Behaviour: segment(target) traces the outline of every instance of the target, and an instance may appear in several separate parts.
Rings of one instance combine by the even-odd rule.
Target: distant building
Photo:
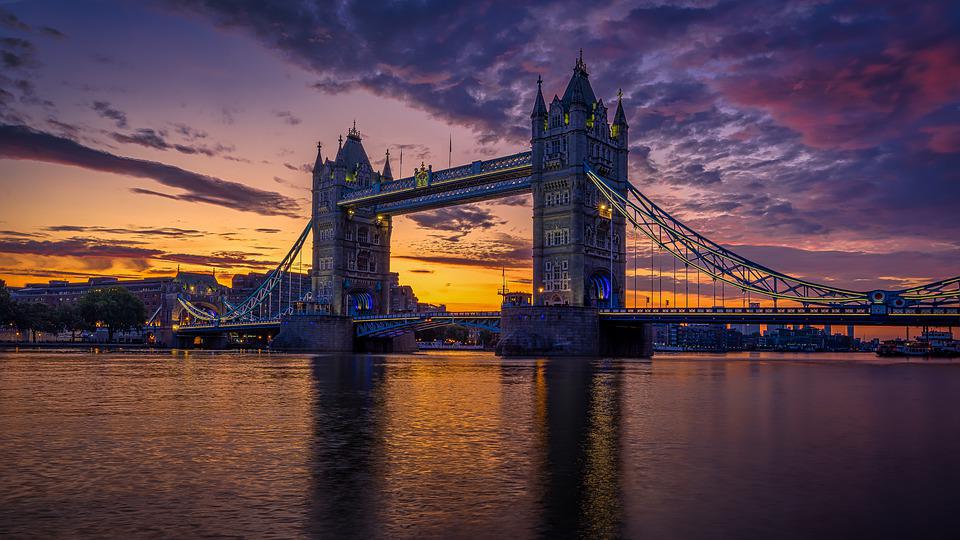
[[[502,305],[507,306],[522,306],[531,304],[532,294],[524,292],[503,292],[502,294],[503,298]]]
[[[418,299],[410,285],[399,285],[399,273],[391,272],[389,276],[390,290],[390,313],[412,313],[417,311]]]
[[[423,303],[421,302],[417,304],[417,312],[421,313],[440,312],[446,312],[447,308],[445,304],[441,304]]]
[[[71,282],[63,280],[51,280],[46,283],[29,283],[22,288],[11,290],[11,298],[17,302],[40,303],[53,307],[66,303],[76,303],[83,295],[92,290],[113,287],[121,287],[129,291],[143,302],[146,309],[148,320],[158,325],[165,326],[178,322],[183,314],[176,297],[182,296],[200,303],[213,310],[222,309],[221,300],[229,289],[218,283],[213,275],[190,272],[179,272],[173,277],[162,277],[133,280],[122,280],[116,277],[98,277],[90,278],[85,282]]]
[[[64,303],[71,304],[78,302],[83,295],[92,290],[111,287],[121,287],[127,289],[144,303],[149,317],[166,305],[166,295],[177,287],[173,278],[168,277],[160,278],[151,278],[136,280],[123,280],[113,277],[90,278],[84,283],[80,282],[74,283],[62,280],[51,280],[47,283],[29,283],[22,288],[11,290],[11,297],[14,301],[29,303],[42,303],[51,307],[55,307]]]
[[[758,343],[758,348],[780,351],[798,351],[803,352],[826,351],[841,351],[858,350],[861,346],[858,340],[853,339],[841,334],[830,335],[826,329],[822,330],[808,326],[801,328],[784,328],[768,329]]]

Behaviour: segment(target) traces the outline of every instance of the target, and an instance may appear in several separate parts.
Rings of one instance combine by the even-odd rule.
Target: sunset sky
[[[957,2],[695,1],[672,4],[615,1],[587,10],[585,2],[445,2],[63,1],[0,1],[0,277],[10,285],[103,275],[135,277],[214,269],[225,284],[235,272],[266,271],[282,257],[309,218],[310,171],[319,141],[332,159],[339,137],[355,120],[376,169],[389,147],[395,176],[402,148],[404,176],[422,161],[446,168],[448,139],[452,136],[454,164],[527,150],[537,77],[542,74],[547,101],[563,91],[581,47],[596,95],[611,104],[620,87],[631,130],[630,180],[659,204],[705,235],[758,262],[793,275],[861,290],[894,289],[960,274],[960,6]],[[512,198],[396,218],[391,268],[425,300],[460,309],[494,307],[503,264],[515,289],[530,289],[531,212],[527,198]]]

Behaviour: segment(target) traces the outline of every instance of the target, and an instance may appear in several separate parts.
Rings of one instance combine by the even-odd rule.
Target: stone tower
[[[532,115],[532,174],[534,221],[533,256],[534,304],[600,307],[620,307],[624,306],[625,262],[625,219],[616,212],[587,177],[583,165],[584,160],[602,175],[615,182],[615,190],[626,195],[628,147],[628,128],[619,97],[613,124],[608,123],[608,109],[593,91],[581,52],[562,98],[555,95],[548,109],[542,95],[542,81],[538,79],[538,91]]]
[[[337,201],[345,194],[355,190],[371,188],[374,184],[391,177],[388,152],[383,174],[374,171],[363,147],[361,135],[355,124],[348,132],[346,141],[341,137],[336,156],[333,161],[323,159],[319,148],[313,172],[313,255],[312,288],[316,300],[321,308],[335,315],[384,314],[389,312],[389,250],[392,225],[390,216],[379,216],[368,209],[348,210],[337,207]]]

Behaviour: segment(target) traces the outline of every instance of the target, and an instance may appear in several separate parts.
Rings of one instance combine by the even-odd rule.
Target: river
[[[0,352],[0,537],[194,537],[198,536],[408,538],[799,538],[960,537],[960,365],[891,362],[856,354],[661,355],[654,360],[546,359],[503,360],[487,353],[466,351],[395,355],[326,356],[224,352],[103,353],[97,352]]]

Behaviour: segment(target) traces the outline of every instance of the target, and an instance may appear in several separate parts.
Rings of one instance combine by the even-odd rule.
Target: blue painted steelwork
[[[781,273],[747,259],[704,237],[663,210],[627,181],[628,196],[624,197],[614,189],[615,183],[603,177],[585,161],[583,165],[588,177],[610,203],[629,223],[678,260],[716,279],[733,285],[742,291],[748,291],[775,299],[790,300],[805,304],[833,306],[869,306],[875,309],[893,309],[919,305],[934,306],[960,304],[960,277],[898,291],[857,291],[815,283]]]
[[[601,321],[613,323],[704,323],[717,324],[740,323],[765,324],[804,324],[924,326],[960,326],[960,307],[923,307],[891,308],[885,311],[875,309],[875,306],[861,307],[836,307],[814,306],[810,307],[779,307],[645,308],[599,309]],[[357,337],[390,337],[413,331],[451,324],[479,328],[497,333],[500,329],[500,311],[484,312],[440,312],[358,316],[353,318]],[[177,333],[186,335],[279,330],[280,320],[270,320],[210,322],[180,326],[174,329]]]
[[[358,337],[391,337],[414,331],[449,325],[456,325],[477,328],[496,333],[500,332],[500,312],[431,312],[427,313],[417,313],[354,317],[355,332]]]
[[[281,286],[284,276],[289,274],[290,270],[312,229],[312,219],[306,226],[286,255],[277,266],[267,276],[257,289],[241,302],[222,315],[212,314],[182,297],[178,297],[178,301],[191,315],[200,320],[221,323],[229,321],[237,321],[250,318],[254,309],[262,305],[264,301],[272,300],[272,294],[274,290]],[[292,310],[291,302],[287,302],[287,309],[278,309],[275,315],[278,319],[282,314]],[[294,300],[301,300],[299,297]]]
[[[529,179],[532,168],[532,152],[523,152],[515,154],[438,171],[420,170],[414,176],[347,192],[336,204],[343,208],[369,208],[385,214],[397,214],[502,196],[530,190]],[[422,179],[418,185],[418,174]]]
[[[461,204],[516,194],[529,192],[531,188],[531,177],[528,175],[495,182],[475,185],[432,194],[379,204],[373,207],[377,213],[384,214],[397,215],[427,210],[457,204]]]

